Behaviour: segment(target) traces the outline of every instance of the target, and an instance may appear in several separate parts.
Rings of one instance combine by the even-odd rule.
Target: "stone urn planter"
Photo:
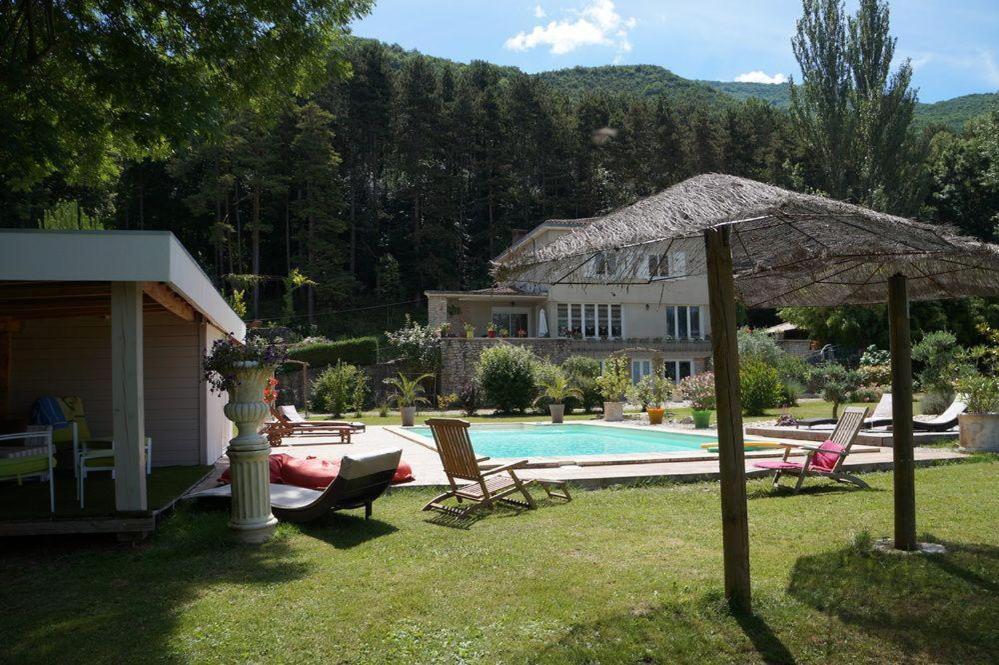
[[[565,404],[553,404],[549,404],[549,409],[551,417],[551,422],[555,424],[559,424],[564,422],[564,416]]]
[[[973,414],[970,413],[959,415],[959,443],[962,451],[975,452],[983,451],[992,452],[999,452],[999,413],[989,413]]]
[[[623,411],[624,403],[620,401],[605,401],[603,404],[603,419],[608,422],[614,422],[623,421]]]
[[[260,433],[261,426],[269,412],[268,404],[263,401],[264,390],[274,371],[274,367],[253,361],[234,362],[235,385],[228,389],[229,401],[224,408],[224,415],[236,425],[237,435],[230,441],[227,453],[229,459],[232,490],[230,525],[239,540],[249,543],[262,543],[271,537],[278,520],[271,513],[269,490],[269,458],[270,446],[265,436]]]
[[[694,425],[696,429],[704,429],[709,428],[712,410],[708,409],[694,409],[692,412],[692,417]]]
[[[413,406],[401,406],[400,410],[402,422],[402,426],[407,427],[414,426],[417,407]]]
[[[658,425],[662,424],[665,411],[664,407],[648,407],[646,411],[648,415],[650,425]]]

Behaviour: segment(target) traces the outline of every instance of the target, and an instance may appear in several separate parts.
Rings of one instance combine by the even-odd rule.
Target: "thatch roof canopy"
[[[494,274],[499,281],[529,284],[631,284],[669,281],[675,277],[649,276],[649,259],[682,248],[686,250],[686,275],[705,273],[702,237],[707,228],[730,225],[736,290],[748,306],[869,304],[886,301],[888,277],[898,273],[908,277],[910,299],[923,300],[999,295],[999,247],[955,234],[951,229],[876,212],[863,207],[813,195],[802,194],[747,179],[719,174],[706,174],[689,179],[634,204],[593,219],[579,229],[532,253],[511,257],[495,265]],[[608,262],[601,260],[606,251],[616,258]],[[604,270],[592,269],[598,261]]]

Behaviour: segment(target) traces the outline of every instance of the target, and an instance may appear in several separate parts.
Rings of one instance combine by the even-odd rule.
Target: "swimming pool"
[[[678,453],[703,452],[701,444],[714,440],[710,437],[666,431],[655,431],[632,428],[579,424],[522,424],[494,425],[471,425],[469,432],[476,454],[497,458],[523,458],[646,453]],[[412,427],[406,431],[433,441],[433,437],[429,427]]]

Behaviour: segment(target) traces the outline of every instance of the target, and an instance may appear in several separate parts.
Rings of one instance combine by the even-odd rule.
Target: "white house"
[[[443,342],[442,387],[445,391],[456,389],[483,349],[505,335],[509,342],[529,345],[539,354],[558,362],[576,353],[601,359],[621,351],[631,357],[633,381],[661,366],[666,376],[675,381],[704,370],[710,354],[707,280],[703,274],[687,275],[688,266],[703,264],[703,243],[694,240],[674,242],[665,255],[643,255],[637,278],[626,284],[599,284],[601,276],[619,272],[614,253],[597,255],[578,268],[595,282],[587,285],[553,284],[527,287],[509,284],[473,291],[427,291],[429,324],[436,327],[448,322],[450,338]],[[520,253],[534,253],[538,248],[587,225],[591,219],[545,221],[519,238],[495,260],[506,260]],[[472,337],[466,337],[466,325],[471,327]],[[490,324],[495,338],[488,338]]]

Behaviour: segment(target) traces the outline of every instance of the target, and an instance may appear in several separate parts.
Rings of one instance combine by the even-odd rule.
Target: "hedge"
[[[293,360],[304,361],[312,367],[323,367],[335,364],[339,361],[357,365],[373,365],[377,363],[378,349],[378,338],[373,336],[355,338],[324,342],[317,342],[299,346],[291,346],[288,351],[288,358]]]

